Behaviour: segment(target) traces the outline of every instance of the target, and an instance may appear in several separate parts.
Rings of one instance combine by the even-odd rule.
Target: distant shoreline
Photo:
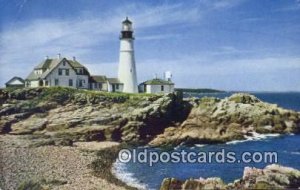
[[[214,89],[210,89],[202,88],[204,89],[198,88],[175,88],[176,93],[177,92],[188,93],[224,93],[227,91],[218,90]]]
[[[205,88],[175,88],[175,91],[179,92],[188,93],[300,93],[300,91],[265,91],[249,90],[250,91],[244,90],[221,90]]]

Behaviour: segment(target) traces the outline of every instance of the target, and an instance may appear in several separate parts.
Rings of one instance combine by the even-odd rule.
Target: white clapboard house
[[[114,78],[108,78],[105,76],[91,76],[87,68],[77,61],[74,56],[72,60],[66,58],[62,58],[59,54],[58,57],[53,59],[46,57],[40,64],[36,66],[26,79],[25,84],[26,87],[45,87],[56,86],[71,87],[79,89],[89,89],[96,90],[113,92],[122,91],[123,85],[118,79]]]

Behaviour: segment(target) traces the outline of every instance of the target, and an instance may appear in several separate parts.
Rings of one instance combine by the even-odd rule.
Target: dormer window
[[[42,69],[38,69],[33,72],[36,74],[42,74],[43,72],[43,70]]]
[[[81,69],[77,69],[77,71],[79,74],[83,74],[83,70],[80,68]]]

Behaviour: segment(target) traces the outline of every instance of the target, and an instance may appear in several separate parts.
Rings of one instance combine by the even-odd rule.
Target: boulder
[[[246,189],[296,189],[300,187],[300,172],[299,170],[274,164],[267,166],[263,169],[259,169],[255,168],[245,167],[243,176],[240,180],[236,180],[232,183],[226,184],[219,178],[211,178],[203,179],[205,178],[193,179],[189,179],[184,181],[171,178],[165,178],[161,185],[160,190],[201,190],[210,189],[214,190],[223,189],[233,190]]]

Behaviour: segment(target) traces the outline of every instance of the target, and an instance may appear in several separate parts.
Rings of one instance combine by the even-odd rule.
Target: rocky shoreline
[[[178,127],[169,127],[165,129],[164,133],[160,134],[149,143],[151,146],[175,146],[184,144],[187,145],[202,144],[223,143],[235,140],[244,140],[250,137],[255,133],[264,134],[282,134],[299,133],[300,127],[300,114],[294,111],[281,108],[276,105],[263,102],[254,96],[247,94],[239,93],[223,99],[205,97],[201,99],[190,100],[189,102],[193,105],[191,110],[185,121]]]
[[[155,95],[94,92],[58,87],[51,88],[29,88],[13,90],[0,90],[0,147],[1,151],[0,164],[1,171],[0,183],[4,189],[16,189],[25,180],[31,184],[53,189],[72,189],[78,185],[78,189],[102,188],[117,189],[132,189],[113,177],[110,168],[116,158],[117,148],[110,148],[117,144],[135,145],[147,145],[161,147],[173,147],[184,144],[192,146],[199,143],[223,143],[234,140],[242,140],[254,133],[278,133],[283,134],[300,132],[300,113],[278,107],[277,105],[266,103],[249,94],[235,94],[225,99],[209,98],[183,100],[180,94]],[[109,152],[99,143],[109,143]],[[92,184],[87,186],[76,184],[80,182],[82,184]],[[110,155],[106,157],[102,155]]]
[[[125,184],[117,185],[108,181],[104,178],[100,178],[94,175],[94,170],[89,165],[98,158],[95,152],[116,146],[116,143],[106,142],[101,142],[85,145],[85,143],[79,144],[74,144],[72,147],[68,146],[59,146],[45,145],[37,147],[31,145],[33,140],[30,136],[0,135],[1,158],[0,163],[1,169],[0,188],[4,190],[27,189],[65,189],[76,189],[80,190],[85,189],[113,189],[117,190],[122,189],[127,189]],[[86,146],[90,147],[87,150]],[[90,149],[94,147],[92,151]]]
[[[232,183],[226,184],[221,179],[216,177],[212,178],[202,179],[204,178],[194,179],[189,179],[185,181],[178,180],[173,178],[167,178],[163,180],[160,190],[187,190],[224,189],[228,190],[251,189],[298,189],[300,186],[300,171],[289,167],[285,167],[278,165],[273,164],[267,166],[263,169],[259,169],[255,168],[245,167],[243,177],[240,179],[236,180]]]

